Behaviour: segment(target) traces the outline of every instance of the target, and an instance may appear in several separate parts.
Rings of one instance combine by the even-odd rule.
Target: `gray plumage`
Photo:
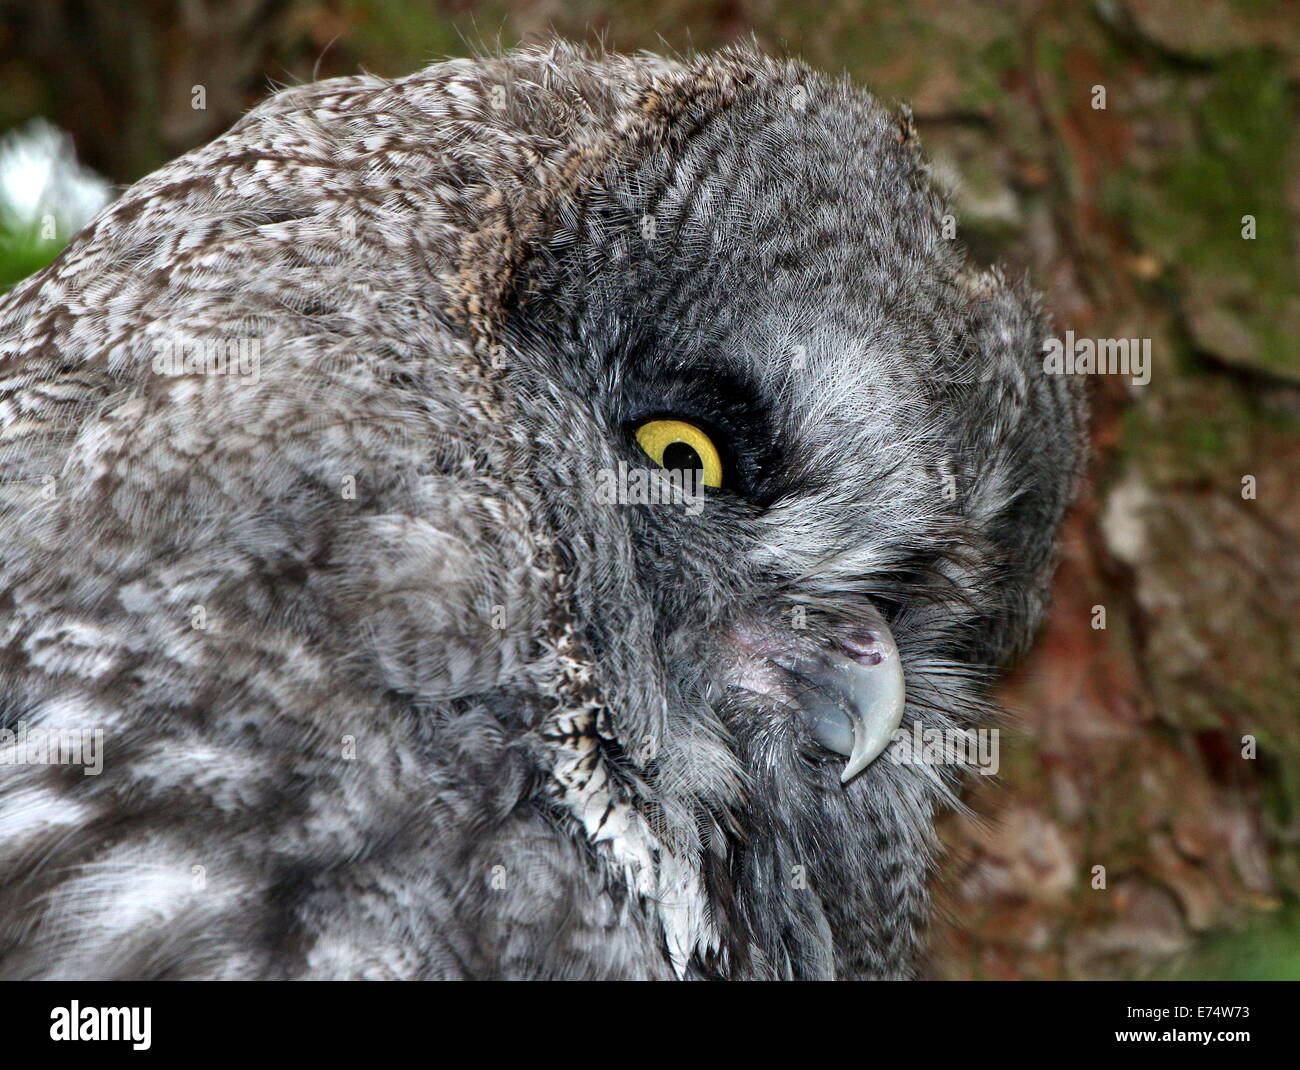
[[[683,60],[608,56],[558,45],[438,65],[404,79],[344,78],[279,91],[220,138],[130,187],[49,266],[0,301],[0,725],[104,730],[103,774],[57,765],[0,765],[0,975],[11,977],[776,978],[912,976],[923,944],[934,809],[953,797],[955,769],[876,761],[848,784],[792,705],[745,688],[788,658],[819,658],[879,610],[896,638],[908,689],[904,725],[971,725],[985,718],[984,678],[1026,642],[1043,606],[1056,530],[1081,464],[1082,412],[1075,388],[1040,368],[1041,317],[1030,295],[969,267],[948,239],[910,124],[861,91],[743,49]],[[709,493],[704,510],[597,503],[595,474],[639,461],[628,426],[650,413],[685,413],[728,431],[736,487]],[[157,356],[179,341],[254,341],[257,374],[160,374]]]

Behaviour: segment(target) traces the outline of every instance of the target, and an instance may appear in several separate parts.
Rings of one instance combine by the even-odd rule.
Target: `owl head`
[[[908,112],[891,112],[860,89],[744,49],[692,61],[636,94],[628,127],[574,195],[560,204],[515,271],[504,297],[498,337],[511,355],[502,379],[536,431],[528,458],[568,581],[567,601],[600,691],[601,746],[633,796],[642,791],[660,836],[699,856],[719,924],[718,947],[811,972],[887,973],[912,957],[922,923],[932,807],[955,788],[959,767],[889,760],[895,735],[988,724],[982,686],[1029,638],[1045,601],[1057,526],[1073,492],[1081,459],[1082,405],[1071,381],[1043,373],[1040,345],[1046,328],[1033,294],[966,263],[943,198],[933,189]]]

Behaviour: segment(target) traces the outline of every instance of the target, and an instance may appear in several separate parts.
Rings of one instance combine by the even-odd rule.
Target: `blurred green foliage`
[[[7,289],[15,283],[43,267],[57,255],[64,243],[59,240],[42,240],[37,227],[27,227],[16,231],[0,226],[0,291]]]

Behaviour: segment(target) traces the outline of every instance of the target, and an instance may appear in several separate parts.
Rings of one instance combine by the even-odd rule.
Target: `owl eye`
[[[703,471],[703,484],[712,487],[721,487],[723,482],[723,468],[719,452],[707,433],[691,423],[671,418],[654,418],[641,423],[635,431],[637,441],[645,453],[660,467],[671,470]]]

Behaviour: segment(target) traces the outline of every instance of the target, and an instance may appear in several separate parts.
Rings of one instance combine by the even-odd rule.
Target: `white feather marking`
[[[693,955],[720,951],[720,939],[710,919],[699,860],[680,856],[656,836],[644,816],[610,776],[599,747],[600,737],[609,731],[602,724],[603,707],[589,703],[575,709],[560,709],[543,731],[556,750],[552,792],[574,815],[631,891],[657,918],[672,966],[678,977],[683,977]],[[590,667],[571,656],[571,637],[566,632],[554,654],[555,675],[547,689],[561,695],[590,693]]]
[[[0,840],[9,850],[36,836],[57,828],[80,825],[89,819],[89,808],[65,794],[43,785],[33,785],[6,792],[0,799]]]

